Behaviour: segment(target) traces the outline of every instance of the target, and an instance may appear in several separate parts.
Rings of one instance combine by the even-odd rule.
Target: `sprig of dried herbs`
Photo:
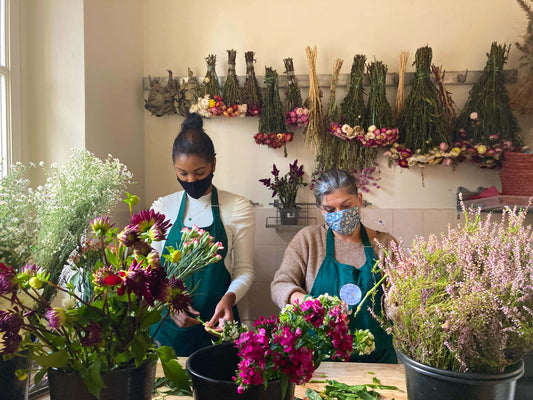
[[[314,149],[318,149],[324,141],[324,137],[328,134],[324,125],[323,111],[316,69],[317,50],[316,46],[312,49],[307,45],[306,52],[309,69],[309,94],[308,98],[309,106],[309,121],[304,133],[306,143],[310,144]]]
[[[368,76],[370,83],[370,88],[366,112],[364,120],[367,126],[373,125],[377,127],[392,127],[392,110],[389,102],[386,96],[386,77],[388,69],[387,66],[380,61],[374,61],[367,66]]]
[[[249,110],[254,109],[261,108],[263,103],[262,94],[255,73],[254,64],[255,60],[253,51],[245,51],[246,71],[246,78],[245,83],[243,89],[243,102],[247,105]]]
[[[356,55],[354,58],[351,69],[348,91],[344,99],[341,104],[341,111],[343,122],[353,127],[357,125],[363,126],[363,120],[365,113],[365,109],[364,98],[365,92],[363,88],[364,72],[366,56],[362,55]]]
[[[443,115],[450,127],[450,129],[455,126],[457,116],[456,115],[456,111],[457,107],[451,96],[451,94],[446,88],[444,82],[445,71],[443,70],[442,66],[438,67],[436,65],[432,64],[431,68],[437,84],[438,88],[438,95],[439,101],[441,105]]]
[[[226,105],[230,106],[243,103],[241,92],[238,81],[235,68],[236,62],[236,50],[227,50],[228,56],[228,71],[227,78],[224,84],[223,89],[223,100]]]
[[[288,84],[286,100],[286,111],[288,112],[293,110],[298,107],[302,107],[302,98],[300,89],[295,75],[293,62],[293,58],[287,58],[283,60],[285,67],[285,73],[287,77]]]
[[[479,79],[469,92],[469,97],[462,110],[457,120],[457,128],[465,130],[469,138],[476,143],[488,143],[491,135],[497,134],[502,142],[508,140],[515,145],[522,145],[522,138],[517,134],[520,130],[517,121],[512,112],[507,91],[505,87],[505,78],[503,72],[503,67],[507,60],[511,45],[500,45],[493,41],[489,54],[486,65]],[[471,116],[475,112],[480,125],[472,125]]]
[[[406,100],[398,122],[398,126],[400,133],[399,142],[408,148],[414,151],[420,150],[421,155],[427,153],[433,146],[438,145],[443,142],[450,144],[451,140],[449,133],[449,128],[448,124],[444,118],[438,98],[438,91],[430,79],[431,69],[432,49],[428,46],[424,46],[417,50],[414,63],[416,67],[415,77],[413,82],[411,91]]]
[[[279,94],[278,74],[272,67],[265,67],[265,80],[266,88],[263,106],[259,121],[259,132],[264,133],[284,133],[287,131],[285,115]]]
[[[173,78],[172,70],[168,70],[169,78],[166,86],[162,85],[156,77],[153,81],[149,75],[150,90],[144,106],[146,110],[150,111],[152,115],[159,117],[174,114],[177,112],[174,103],[175,96],[178,94],[179,84],[177,80]]]
[[[182,83],[174,100],[174,104],[177,111],[180,115],[185,116],[188,114],[191,106],[196,103],[201,93],[201,86],[197,79],[194,75],[192,71],[188,67],[188,77],[183,79]]]
[[[221,90],[220,85],[216,71],[216,55],[211,54],[206,57],[207,70],[203,84],[203,96],[209,94],[212,99],[215,95],[217,96],[221,96]]]

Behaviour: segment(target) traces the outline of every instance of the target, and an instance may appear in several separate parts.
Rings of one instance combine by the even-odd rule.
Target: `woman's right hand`
[[[202,323],[195,318],[201,314],[196,310],[190,305],[189,305],[187,310],[174,313],[170,315],[172,319],[178,327],[183,328],[192,327],[190,326],[196,325]]]

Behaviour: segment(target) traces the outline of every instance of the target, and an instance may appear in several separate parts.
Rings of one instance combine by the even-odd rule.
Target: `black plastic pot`
[[[1,393],[0,398],[4,400],[23,400],[27,399],[29,382],[28,378],[21,381],[14,372],[19,369],[29,369],[29,362],[27,358],[19,357],[15,357],[12,359],[4,361],[0,355],[0,387]]]
[[[297,208],[280,208],[279,210],[281,225],[297,225],[298,223],[299,212],[299,208],[295,207]]]
[[[508,368],[500,374],[463,373],[433,368],[410,359],[405,354],[398,352],[399,359],[404,363],[405,367],[407,390],[409,400],[508,400],[513,400],[515,395],[516,381],[524,374],[524,366],[522,361]]]
[[[199,400],[210,400],[215,399],[234,400],[290,400],[294,399],[294,384],[291,384],[284,398],[282,399],[281,390],[281,386],[279,381],[270,381],[265,390],[264,385],[253,387],[241,394],[237,393],[237,385],[232,378],[235,374],[239,360],[238,352],[233,343],[222,343],[224,344],[214,345],[198,350],[189,357],[186,363],[186,367],[191,376],[192,382],[194,399]]]
[[[103,375],[103,380],[106,387],[100,392],[100,400],[152,400],[153,385],[155,379],[156,365],[151,361],[147,360],[144,364],[137,368],[134,366],[115,370]],[[66,373],[61,371],[50,369],[48,373],[50,400],[96,400],[96,397],[90,394],[84,381],[78,373]]]

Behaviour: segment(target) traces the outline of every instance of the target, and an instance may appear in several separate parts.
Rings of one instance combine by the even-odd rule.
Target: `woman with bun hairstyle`
[[[169,231],[166,242],[154,243],[154,248],[161,254],[168,253],[166,246],[178,247],[180,241],[182,228],[195,225],[209,231],[216,241],[222,242],[224,249],[218,252],[223,258],[217,263],[211,264],[194,274],[186,284],[190,288],[197,286],[193,294],[192,305],[187,312],[174,313],[167,318],[154,338],[157,344],[173,346],[178,356],[189,356],[193,351],[212,344],[213,336],[207,332],[197,318],[207,321],[206,327],[222,331],[223,320],[239,320],[236,304],[248,290],[252,283],[254,275],[253,258],[255,222],[253,209],[249,201],[243,197],[217,189],[212,183],[216,165],[216,160],[213,142],[204,131],[202,118],[196,113],[188,115],[182,124],[181,131],[174,140],[172,155],[173,163],[178,181],[184,190],[160,198],[153,203],[152,209],[162,213],[173,223]]]

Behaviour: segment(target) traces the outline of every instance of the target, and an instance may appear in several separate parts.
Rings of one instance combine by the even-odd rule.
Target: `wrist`
[[[226,302],[230,303],[231,307],[232,306],[235,304],[236,298],[236,294],[232,292],[228,292],[223,296],[222,300],[223,300]]]

